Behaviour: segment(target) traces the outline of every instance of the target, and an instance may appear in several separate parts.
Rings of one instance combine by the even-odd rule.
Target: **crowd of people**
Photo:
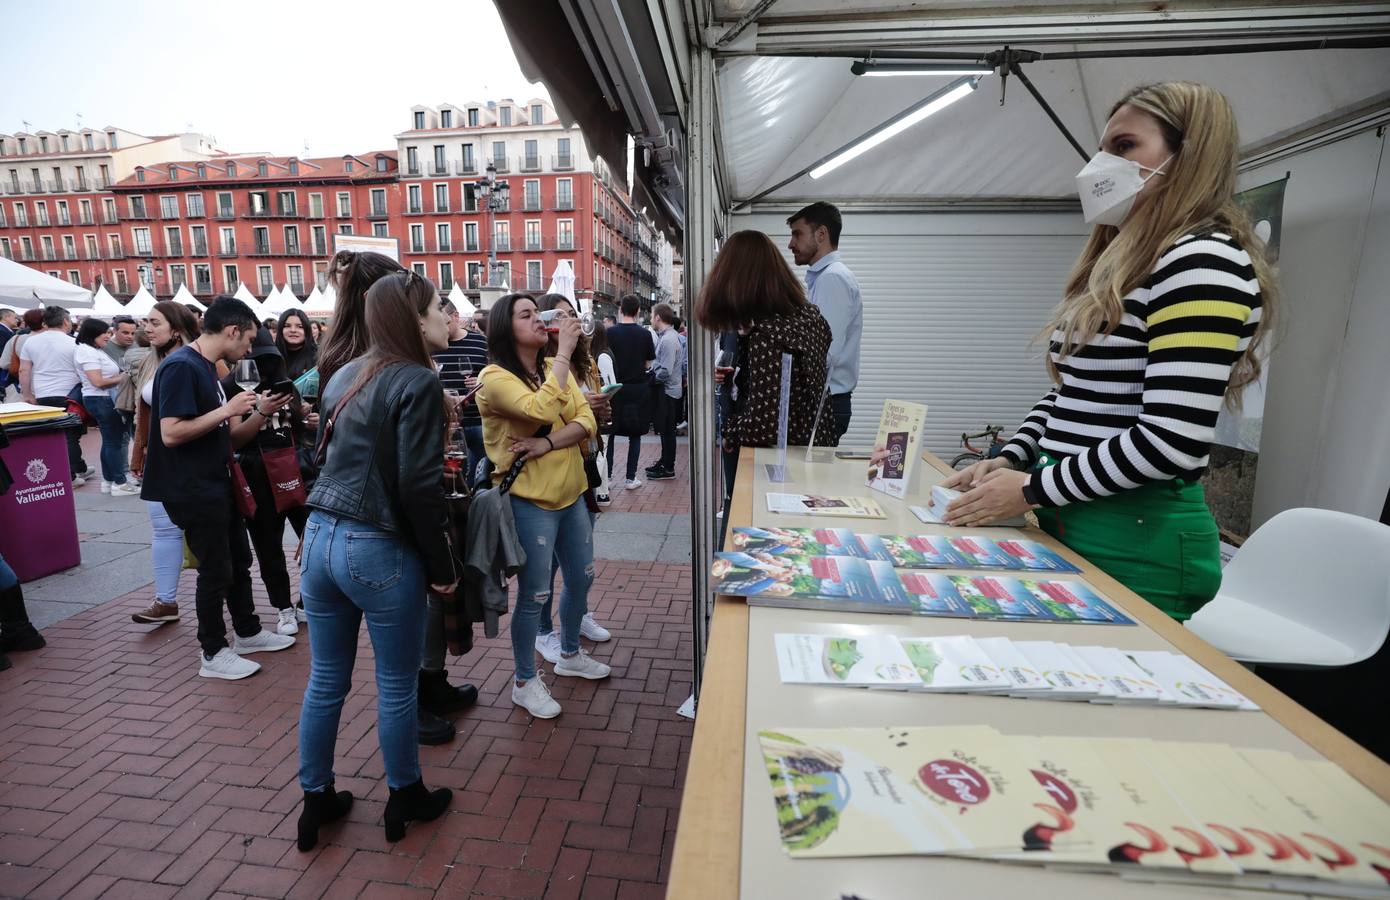
[[[234,297],[218,297],[200,319],[178,304],[159,302],[145,321],[86,319],[72,338],[69,313],[56,307],[24,314],[28,333],[7,343],[25,400],[64,408],[74,398],[102,431],[102,490],[144,498],[153,528],[154,598],[135,621],[160,624],[179,620],[178,575],[187,554],[195,567],[200,676],[236,680],[257,672],[253,654],[287,649],[307,622],[312,663],[300,721],[301,850],[314,846],[320,826],[347,813],[353,797],[334,786],[333,754],[363,618],[374,650],[379,736],[390,794],[385,814],[387,839],[398,840],[408,822],[433,820],[448,806],[451,792],[424,787],[417,744],[448,741],[455,729],[444,717],[476,703],[477,687],[448,683],[445,654],[468,646],[475,623],[493,637],[507,611],[513,655],[512,702],[541,719],[562,714],[535,657],[553,664],[553,676],[601,680],[612,672],[583,646],[613,638],[591,613],[594,518],[607,502],[619,437],[627,439],[623,489],[638,490],[642,437],[655,429],[661,452],[643,472],[648,479],[673,479],[689,371],[683,322],[669,305],[657,304],[646,328],[639,296],[621,297],[617,317],[592,330],[571,298],[510,293],[466,321],[425,278],[378,254],[342,252],[328,268],[340,304],[330,330],[294,309],[262,323]],[[947,510],[948,523],[978,527],[1035,509],[1041,526],[1179,620],[1213,597],[1218,581],[1216,531],[1198,485],[1219,410],[1259,374],[1259,346],[1273,320],[1274,284],[1257,239],[1232,200],[1237,146],[1233,113],[1222,94],[1198,84],[1171,83],[1138,88],[1115,105],[1098,154],[1077,177],[1084,211],[1095,227],[1052,318],[1047,366],[1054,384],[999,455],[949,479],[966,493]],[[842,216],[832,203],[816,202],[790,216],[788,251],[806,273],[803,286],[772,239],[758,231],[735,232],[722,246],[692,311],[700,325],[720,334],[714,373],[727,498],[741,447],[776,445],[785,357],[790,357],[788,444],[835,446],[850,428],[859,373],[864,304],[857,279],[839,254]],[[274,631],[263,629],[252,600],[253,551],[278,620]],[[282,542],[286,522],[301,539],[299,603],[294,603]],[[0,636],[20,635],[9,579],[0,565]],[[68,450],[75,485],[91,474],[72,431]],[[507,576],[518,578],[514,607],[508,611]],[[462,524],[455,505],[470,498]]]

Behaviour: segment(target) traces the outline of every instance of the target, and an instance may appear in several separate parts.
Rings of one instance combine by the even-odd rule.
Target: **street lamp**
[[[499,265],[497,259],[495,233],[495,214],[500,211],[509,211],[509,184],[507,180],[498,181],[496,177],[497,171],[494,163],[489,161],[485,171],[485,175],[477,184],[478,198],[487,215],[488,233],[488,274],[486,286],[491,287],[501,286],[497,277]]]

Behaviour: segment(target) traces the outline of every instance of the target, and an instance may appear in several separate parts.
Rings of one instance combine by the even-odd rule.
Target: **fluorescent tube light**
[[[970,75],[981,76],[992,74],[995,70],[992,66],[984,64],[958,63],[905,63],[857,61],[851,65],[852,73],[858,76],[891,77],[902,76],[966,76]]]
[[[942,110],[973,92],[976,86],[975,79],[960,84],[931,99],[897,119],[866,135],[860,140],[838,152],[824,162],[811,169],[808,173],[813,179],[817,179]]]
[[[917,67],[909,69],[903,69],[887,70],[879,68],[872,68],[863,73],[867,77],[935,76],[952,76],[985,75],[991,74],[993,70],[985,67],[973,68],[929,69]]]

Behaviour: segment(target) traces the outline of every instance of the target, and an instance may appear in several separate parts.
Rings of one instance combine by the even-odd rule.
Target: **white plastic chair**
[[[1322,509],[1296,508],[1279,513],[1252,534],[1225,569],[1219,594],[1185,623],[1189,629],[1239,662],[1297,667],[1341,667],[1367,659],[1380,649],[1390,631],[1390,527],[1362,517]]]

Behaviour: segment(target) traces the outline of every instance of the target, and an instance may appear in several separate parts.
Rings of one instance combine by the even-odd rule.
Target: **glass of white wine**
[[[235,364],[234,372],[236,383],[244,390],[253,392],[260,382],[260,376],[254,360],[248,359],[242,359]]]

